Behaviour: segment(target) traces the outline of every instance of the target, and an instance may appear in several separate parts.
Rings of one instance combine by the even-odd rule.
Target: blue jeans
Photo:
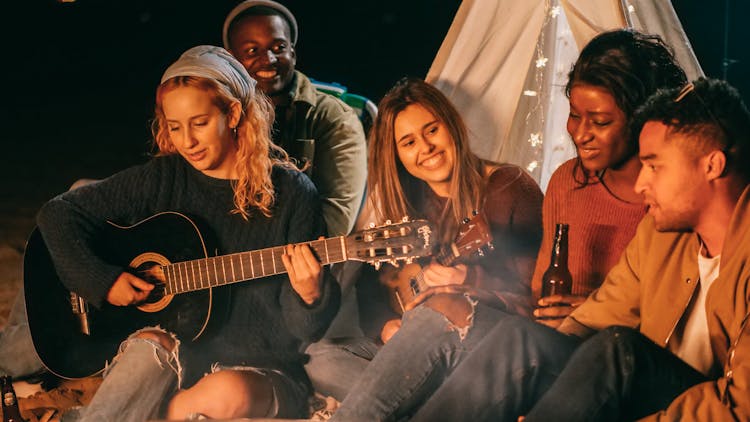
[[[353,261],[347,261],[330,266],[331,273],[336,277],[341,289],[341,307],[322,340],[308,345],[304,352],[309,356],[309,360],[305,365],[305,370],[315,391],[342,401],[353,385],[358,377],[376,354],[378,347],[374,341],[364,336],[360,326],[356,284],[362,272],[362,263]]]
[[[65,414],[62,419],[65,422],[98,422],[140,422],[159,417],[167,403],[167,399],[177,390],[179,367],[177,355],[179,346],[175,346],[175,351],[170,352],[159,344],[148,339],[134,338],[135,334],[121,344],[119,353],[106,371],[104,380],[91,401],[86,407]]]
[[[526,318],[517,316],[507,316],[502,318],[461,363],[413,417],[411,421],[516,421],[518,416],[524,414],[552,384],[565,366],[566,362],[581,341],[576,337],[568,336]]]
[[[706,377],[667,350],[657,345],[637,331],[630,328],[614,326],[601,331],[583,343],[573,355],[559,378],[526,416],[526,422],[555,420],[560,421],[607,421],[639,419],[665,408],[680,394],[693,385],[707,381]]]
[[[404,314],[401,328],[376,355],[359,378],[331,420],[336,421],[373,421],[394,420],[407,416],[435,391],[455,366],[463,359],[495,324],[498,320],[507,316],[505,312],[480,304],[476,304],[468,298],[461,298],[470,302],[473,310],[471,322],[464,327],[457,326],[440,313],[422,304]]]
[[[160,417],[166,410],[167,405],[182,383],[182,369],[179,350],[179,342],[175,337],[175,346],[173,351],[169,351],[157,342],[136,336],[142,331],[160,330],[150,326],[136,332],[121,344],[119,352],[105,372],[104,380],[91,401],[87,406],[67,412],[62,418],[62,422],[139,422]],[[273,390],[273,402],[268,417],[300,417],[307,413],[307,400],[310,393],[307,383],[296,381],[277,370],[240,366],[223,366],[217,363],[213,365],[212,371],[225,370],[253,371],[266,377]]]
[[[44,369],[42,363],[35,350],[32,340],[26,313],[25,300],[22,288],[17,295],[12,306],[7,324],[0,333],[0,374],[9,375],[15,378],[22,378],[40,372]]]
[[[309,361],[304,367],[315,391],[333,397],[339,401],[343,401],[367,366],[377,353],[379,346],[371,339],[362,336],[347,338],[325,339],[309,345],[305,351],[309,356]]]

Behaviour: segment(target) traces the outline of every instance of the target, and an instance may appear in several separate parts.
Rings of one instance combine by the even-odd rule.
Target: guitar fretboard
[[[164,293],[169,295],[205,289],[242,281],[279,274],[286,272],[282,259],[285,249],[284,245],[271,248],[180,262],[162,266],[165,277]],[[347,260],[345,238],[341,236],[331,238],[307,242],[323,265]]]
[[[424,274],[422,269],[410,280],[409,287],[414,298],[431,287],[424,282]],[[444,266],[452,266],[456,259],[456,256],[452,253],[444,248],[441,248],[436,255],[437,262]],[[401,308],[403,309],[404,305],[403,303]]]

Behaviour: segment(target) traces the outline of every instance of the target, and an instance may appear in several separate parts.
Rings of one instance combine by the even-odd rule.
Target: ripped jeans
[[[460,297],[468,302],[470,312],[464,321],[452,321],[425,303],[405,313],[399,330],[371,361],[330,421],[387,421],[400,419],[415,411],[439,386],[464,357],[472,350],[500,319],[508,315],[503,311],[478,303],[467,297]]]
[[[148,328],[134,333],[120,345],[119,353],[105,371],[105,378],[89,405],[65,414],[62,420],[66,422],[72,421],[97,422],[139,422],[158,417],[167,400],[177,390],[180,371],[178,357],[179,341],[171,353],[159,344],[149,339],[135,338],[138,333],[145,330],[161,330],[157,328]]]

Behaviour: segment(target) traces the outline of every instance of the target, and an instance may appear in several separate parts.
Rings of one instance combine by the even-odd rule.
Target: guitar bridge
[[[80,296],[76,293],[70,292],[70,297],[71,311],[78,319],[80,332],[86,335],[90,335],[90,328],[88,316],[88,305],[86,301]]]

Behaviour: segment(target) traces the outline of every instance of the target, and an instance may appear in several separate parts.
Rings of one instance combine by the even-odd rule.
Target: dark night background
[[[37,208],[45,200],[63,190],[79,177],[102,177],[145,159],[149,146],[148,120],[151,116],[154,90],[164,69],[186,49],[198,44],[221,44],[221,28],[225,15],[238,1],[150,0],[81,0],[66,4],[53,0],[4,2],[2,23],[3,39],[3,99],[0,114],[3,128],[0,161],[0,239],[25,237]],[[390,85],[404,74],[424,77],[461,1],[457,0],[374,0],[356,1],[330,0],[282,0],[297,16],[301,34],[297,49],[297,68],[319,80],[339,82],[377,102]],[[706,75],[721,78],[726,0],[672,0]],[[748,0],[729,0],[729,57],[739,61],[730,67],[726,78],[750,99],[750,71],[748,15]],[[22,214],[21,220],[7,217]]]

